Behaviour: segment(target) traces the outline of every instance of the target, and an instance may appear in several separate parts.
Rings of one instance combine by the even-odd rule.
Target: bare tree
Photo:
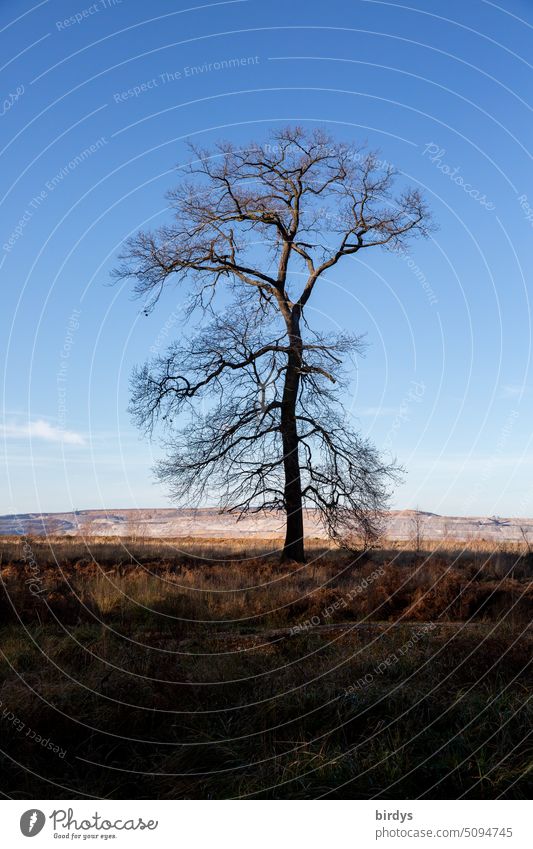
[[[525,526],[520,525],[519,527],[520,533],[525,544],[526,548],[526,552],[527,554],[531,554],[531,545],[528,534],[524,527]]]
[[[148,512],[142,509],[129,509],[125,518],[126,535],[131,541],[135,543],[139,541],[144,540],[147,535],[148,529],[147,524],[148,516]]]
[[[95,535],[96,531],[93,521],[88,511],[82,511],[75,509],[71,512],[73,512],[74,519],[78,533],[84,538]]]
[[[422,532],[423,532],[424,518],[423,514],[420,510],[419,506],[417,505],[412,516],[410,521],[411,529],[411,536],[415,549],[416,553],[420,553],[423,539]]]
[[[385,463],[373,447],[349,427],[337,394],[345,356],[361,349],[361,339],[347,335],[328,335],[310,331],[305,310],[316,285],[343,259],[370,247],[402,248],[409,235],[427,233],[428,213],[419,192],[410,188],[393,197],[394,171],[381,167],[376,155],[354,145],[338,143],[319,131],[307,133],[298,127],[281,129],[268,144],[251,144],[244,149],[222,142],[213,152],[192,148],[194,159],[185,169],[186,178],[168,196],[175,219],[154,233],[142,232],[128,242],[116,275],[135,279],[134,293],[146,299],[146,310],[153,309],[170,279],[189,283],[189,318],[199,310],[205,319],[197,335],[134,372],[132,410],[137,423],[150,432],[158,421],[169,426],[168,457],[158,468],[159,476],[170,483],[174,497],[181,500],[218,494],[222,509],[244,512],[261,509],[282,510],[287,514],[283,559],[304,560],[303,506],[316,506],[334,537],[349,528],[370,533],[385,502],[394,467]],[[175,419],[190,406],[190,423],[174,433]],[[220,305],[222,287],[227,307]],[[234,299],[227,309],[228,290]]]
[[[130,545],[129,552],[131,566],[136,561],[136,557],[138,545],[144,543],[148,532],[148,528],[147,521],[149,517],[148,511],[140,509],[129,509],[125,518],[126,536],[127,540],[126,551]]]

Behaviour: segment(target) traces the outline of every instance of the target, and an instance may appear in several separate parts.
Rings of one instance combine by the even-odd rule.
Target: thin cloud
[[[59,443],[71,445],[85,445],[85,440],[81,434],[55,426],[44,420],[40,419],[24,424],[6,424],[0,426],[0,434],[8,439],[22,439],[27,438],[54,443]]]
[[[519,384],[506,384],[502,386],[502,394],[504,398],[518,398],[527,393],[527,387],[523,385]]]
[[[354,412],[355,416],[368,417],[376,417],[397,415],[399,408],[387,406],[368,406]]]

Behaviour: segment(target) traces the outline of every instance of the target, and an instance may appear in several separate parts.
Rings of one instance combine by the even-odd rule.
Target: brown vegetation
[[[129,798],[314,797],[412,798],[417,796],[486,798],[526,796],[532,754],[527,742],[530,726],[532,560],[518,545],[497,551],[447,546],[417,553],[398,546],[354,555],[312,541],[307,565],[281,564],[269,541],[165,541],[60,538],[1,539],[0,715],[5,788],[20,798],[56,798],[89,795]],[[58,756],[17,731],[20,723],[40,733],[67,754]]]
[[[319,616],[327,622],[350,621],[444,621],[492,620],[502,615],[517,623],[529,621],[533,596],[533,558],[516,544],[494,551],[480,543],[467,549],[451,543],[418,553],[398,547],[357,554],[338,551],[322,540],[309,544],[311,557],[307,564],[279,565],[275,541],[165,541],[136,538],[62,538],[7,539],[1,540],[3,597],[2,606],[4,619],[49,621],[57,616],[61,621],[93,621],[114,612],[135,617],[138,605],[147,605],[155,612],[171,611],[176,620],[186,619],[188,629],[203,621],[254,623],[261,627],[292,627],[301,619]]]

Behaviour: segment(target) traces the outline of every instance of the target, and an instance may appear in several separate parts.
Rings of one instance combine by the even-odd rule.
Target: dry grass
[[[527,741],[532,719],[530,699],[532,559],[522,547],[492,548],[433,545],[418,553],[397,545],[358,555],[333,549],[319,540],[311,541],[309,563],[280,566],[271,541],[75,539],[1,539],[0,646],[3,658],[0,680],[5,792],[23,798],[59,798],[85,794],[128,798],[315,797],[325,793],[340,797],[412,798],[416,796],[489,798],[526,797],[531,754]],[[19,733],[2,710],[65,748],[66,755],[60,758]]]
[[[226,627],[292,627],[302,620],[319,617],[326,622],[365,620],[396,621],[492,619],[505,614],[518,623],[528,619],[533,592],[533,557],[517,550],[473,550],[457,547],[417,553],[403,548],[390,548],[357,554],[324,547],[318,540],[310,544],[307,564],[279,565],[277,552],[265,540],[241,545],[199,540],[177,547],[170,541],[136,541],[99,539],[86,546],[82,540],[61,538],[44,540],[40,538],[25,541],[9,539],[0,542],[4,591],[4,617],[16,616],[15,611],[25,620],[49,621],[56,615],[61,619],[91,621],[107,616],[144,618],[154,612],[185,623],[188,628],[203,622],[221,622]]]

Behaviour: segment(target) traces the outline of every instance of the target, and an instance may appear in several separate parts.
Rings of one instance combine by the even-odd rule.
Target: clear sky
[[[165,221],[165,192],[176,180],[175,168],[185,159],[187,137],[207,147],[222,137],[238,142],[264,139],[272,128],[288,123],[323,127],[339,139],[366,141],[426,193],[440,229],[426,242],[417,241],[403,258],[379,251],[343,262],[317,292],[312,309],[320,322],[367,334],[368,349],[345,401],[363,432],[399,459],[409,473],[395,494],[394,505],[451,514],[533,515],[533,487],[530,293],[533,261],[532,75],[533,5],[525,0],[483,1],[413,0],[413,4],[364,0],[205,3],[128,0],[45,0],[35,4],[5,0],[0,5],[1,69],[5,99],[0,109],[2,231],[1,236],[2,464],[0,513],[168,505],[164,490],[153,482],[151,467],[159,449],[140,438],[127,414],[130,369],[183,330],[179,315],[185,292],[171,288],[149,318],[125,286],[108,285],[122,240],[141,226]]]

